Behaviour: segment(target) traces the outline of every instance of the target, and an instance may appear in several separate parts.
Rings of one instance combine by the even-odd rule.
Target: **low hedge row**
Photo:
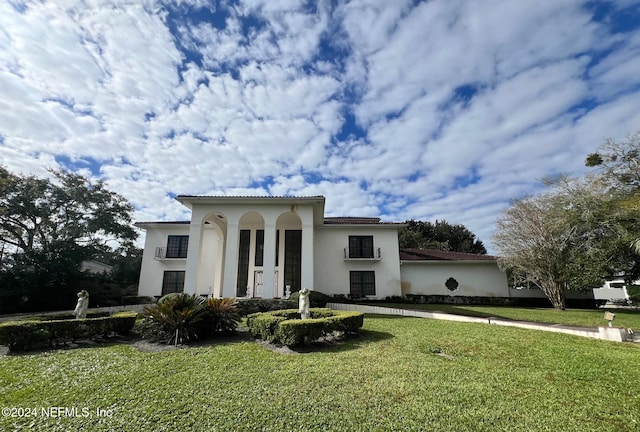
[[[237,310],[239,315],[243,317],[255,313],[273,311],[277,310],[290,309],[298,306],[298,301],[283,299],[247,299],[237,298]]]
[[[93,338],[97,336],[106,336],[114,334],[126,335],[134,325],[137,317],[137,313],[128,311],[116,313],[110,316],[80,319],[61,319],[57,320],[47,319],[36,319],[16,321],[11,321],[0,323],[0,345],[7,345],[11,351],[28,350],[35,346],[44,345],[52,346],[66,343],[82,338]]]
[[[276,311],[252,314],[247,317],[247,324],[252,335],[264,340],[289,346],[297,346],[310,343],[328,335],[341,334],[356,334],[363,324],[364,314],[360,312],[340,311],[323,308],[311,308],[310,312],[311,318],[302,320],[298,311],[294,309]]]

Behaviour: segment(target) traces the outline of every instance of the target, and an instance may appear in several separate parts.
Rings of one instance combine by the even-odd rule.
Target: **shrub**
[[[627,292],[629,296],[629,300],[634,304],[639,304],[640,302],[640,285],[630,285],[628,286],[627,287]]]
[[[337,333],[346,334],[354,334],[362,327],[364,314],[358,312],[336,311],[324,308],[310,308],[311,319],[301,320],[298,310],[285,310],[252,314],[247,317],[247,324],[252,335],[261,339],[290,346],[303,345],[317,340],[325,336]]]
[[[164,296],[154,305],[145,307],[142,315],[143,319],[139,327],[143,338],[147,338],[167,343],[181,343],[194,340],[206,334],[207,328],[208,310],[206,306],[206,299],[197,295],[192,295],[181,293]]]
[[[240,316],[247,316],[255,313],[264,312],[294,308],[298,306],[297,299],[296,301],[281,299],[237,299],[237,311]]]
[[[310,307],[315,308],[322,308],[326,306],[327,302],[331,301],[332,297],[318,291],[310,291],[309,296]],[[294,302],[294,307],[298,307],[299,297],[299,292],[295,292],[289,297],[289,301]]]
[[[82,337],[92,338],[96,336],[106,336],[112,333],[126,335],[133,326],[137,316],[137,312],[122,312],[109,316],[102,316],[94,318],[77,319],[62,319],[56,320],[51,318],[16,321],[0,323],[0,345],[7,345],[11,351],[30,349],[34,346],[47,344],[51,346],[68,343]]]
[[[256,313],[247,316],[247,325],[249,328],[252,335],[266,341],[273,342],[277,342],[276,334],[279,323],[286,320],[287,318],[280,316],[275,316],[269,313]]]
[[[231,333],[236,331],[240,320],[240,316],[237,309],[237,304],[235,300],[226,298],[220,299],[212,298],[208,300],[206,305],[209,313],[209,329],[215,333]]]

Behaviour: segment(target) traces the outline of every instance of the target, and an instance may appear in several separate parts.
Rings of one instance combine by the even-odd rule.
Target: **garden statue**
[[[309,296],[310,292],[307,288],[303,288],[299,293],[299,311],[301,315],[301,319],[307,319],[310,317],[309,308]]]
[[[77,293],[78,300],[77,304],[73,313],[77,319],[81,319],[86,318],[88,308],[89,300],[89,294],[85,289]]]

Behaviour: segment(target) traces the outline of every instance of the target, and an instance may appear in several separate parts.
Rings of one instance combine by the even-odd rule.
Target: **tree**
[[[640,213],[640,130],[628,137],[626,141],[618,142],[610,138],[594,153],[588,155],[584,164],[589,167],[595,167],[599,169],[599,176],[610,185],[611,189],[616,191],[619,197],[618,207],[635,210],[636,214]],[[635,238],[631,244],[631,249],[635,254],[640,254],[640,238]]]
[[[607,180],[613,186],[628,189],[636,189],[640,188],[640,130],[628,137],[626,141],[619,142],[610,138],[605,140],[604,144],[594,153],[588,155],[585,161],[585,165],[589,167],[598,167],[602,178]]]
[[[626,244],[627,249],[638,228],[633,216],[627,209],[618,207],[619,197],[599,178],[589,177],[584,179],[573,179],[561,178],[548,185],[549,189],[545,193],[516,200],[498,219],[493,241],[500,256],[499,263],[501,267],[539,286],[556,309],[564,310],[567,289],[579,290],[601,285],[604,279],[620,271],[630,274],[638,273],[637,262],[622,252]]]
[[[127,248],[132,246],[137,234],[131,225],[133,208],[124,197],[107,189],[102,181],[92,182],[84,176],[64,171],[51,171],[53,180],[15,174],[0,166],[0,241],[4,247],[0,265],[0,294],[12,293],[24,301],[33,303],[39,300],[41,308],[47,301],[51,307],[73,302],[74,285],[80,276],[80,265],[82,261],[119,246]]]
[[[451,224],[444,220],[434,222],[409,220],[406,221],[407,227],[402,230],[399,235],[399,241],[400,247],[409,248],[421,248],[445,250],[481,254],[486,254],[487,252],[482,242],[469,230],[464,225],[458,224]]]

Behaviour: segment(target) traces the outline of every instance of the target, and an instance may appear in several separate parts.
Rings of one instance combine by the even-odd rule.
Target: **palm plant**
[[[208,312],[205,299],[199,296],[180,293],[166,296],[160,299],[155,305],[145,307],[142,317],[141,332],[143,337],[149,338],[167,343],[172,343],[176,344],[194,340],[206,334]]]
[[[207,301],[207,307],[211,323],[210,326],[211,331],[215,333],[231,333],[236,331],[240,320],[240,317],[235,299],[225,298],[220,299],[212,298]]]

